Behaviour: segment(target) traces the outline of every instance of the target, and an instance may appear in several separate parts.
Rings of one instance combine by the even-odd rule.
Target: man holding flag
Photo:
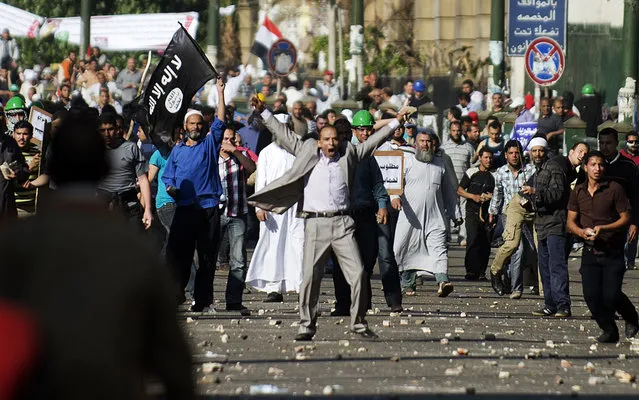
[[[215,118],[207,135],[203,117],[200,111],[190,109],[186,114],[184,120],[185,140],[174,147],[168,160],[162,179],[166,186],[166,190],[176,201],[177,206],[168,240],[167,251],[168,260],[175,266],[180,285],[177,299],[180,304],[185,301],[184,291],[189,279],[193,254],[197,248],[200,265],[196,274],[194,292],[195,304],[191,307],[191,311],[198,312],[206,311],[213,302],[213,280],[220,238],[220,208],[222,188],[218,171],[218,157],[225,128],[224,81],[218,77],[216,87],[220,101]]]
[[[167,259],[174,269],[179,286],[177,297],[179,304],[185,301],[184,291],[189,279],[193,254],[197,248],[200,265],[195,278],[194,296],[195,302],[191,311],[202,312],[209,308],[213,300],[213,279],[220,238],[220,209],[222,190],[218,169],[218,158],[225,126],[224,83],[197,44],[184,28],[180,27],[167,47],[146,88],[141,104],[136,104],[144,109],[146,122],[151,126],[150,135],[154,143],[163,155],[168,153],[174,128],[183,119],[185,134],[184,140],[173,148],[167,162],[162,179],[168,192],[175,200],[177,205],[167,244]],[[189,100],[205,83],[216,76],[219,102],[217,118],[213,121],[208,136],[202,112],[188,109]],[[234,308],[244,313],[249,312],[240,305]],[[132,111],[139,116],[133,106]]]

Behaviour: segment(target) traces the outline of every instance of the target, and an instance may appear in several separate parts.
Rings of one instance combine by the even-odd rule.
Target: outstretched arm
[[[303,142],[294,132],[290,130],[288,126],[275,119],[270,111],[266,108],[266,104],[257,95],[253,95],[250,100],[250,105],[255,108],[255,110],[261,113],[261,116],[267,129],[278,139],[278,144],[289,153],[296,155],[301,149]]]

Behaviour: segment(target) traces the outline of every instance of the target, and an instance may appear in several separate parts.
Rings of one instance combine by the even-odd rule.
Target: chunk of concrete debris
[[[565,382],[564,381],[562,377],[557,375],[556,377],[555,375],[555,384],[557,385],[561,385]]]
[[[449,340],[446,338],[442,338],[440,341],[441,344],[443,345],[447,345],[449,344]]]
[[[270,326],[277,326],[281,324],[283,322],[280,320],[270,320],[269,323]]]
[[[390,320],[383,320],[383,323],[382,323],[384,327],[390,327],[392,325]]]
[[[588,361],[584,367],[584,371],[585,370],[591,373],[595,372],[595,367],[593,363]]]
[[[229,335],[225,333],[220,336],[220,340],[225,344],[228,343],[229,337]]]
[[[498,375],[498,378],[501,379],[506,379],[510,378],[510,372],[506,371],[500,371]]]
[[[457,356],[467,356],[469,352],[468,349],[462,348],[457,348],[454,352],[453,354]]]
[[[223,365],[220,363],[211,362],[207,362],[202,364],[202,372],[205,374],[209,374],[213,372],[222,371],[223,371]]]
[[[572,367],[572,363],[567,360],[563,359],[562,359],[560,363],[560,366],[563,368],[570,368]]]
[[[614,374],[615,378],[617,378],[619,382],[624,383],[630,383],[635,382],[636,378],[635,376],[625,371],[621,370],[616,370]]]
[[[186,323],[189,324],[194,322],[195,320],[193,318],[189,317],[186,318]]]
[[[397,355],[395,355],[390,358],[391,362],[398,362],[400,361],[400,357]]]
[[[545,347],[551,348],[555,348],[555,345],[553,341],[551,340],[547,340],[545,345],[547,346]]]
[[[448,376],[459,376],[463,371],[463,365],[461,365],[459,366],[445,369],[445,375]]]
[[[267,373],[270,376],[276,376],[281,375],[285,372],[283,370],[275,367],[269,367]]]
[[[295,355],[295,359],[299,361],[307,360],[310,359],[310,356],[303,353],[296,353]]]
[[[329,385],[328,385],[323,388],[322,393],[325,396],[329,396],[333,395],[334,391],[333,387]]]
[[[400,321],[400,325],[408,325],[409,323],[410,322],[406,319],[401,319]]]
[[[431,333],[431,329],[428,327],[422,327],[421,329],[423,333],[431,334],[429,333]]]
[[[358,353],[362,353],[367,352],[367,349],[365,347],[361,347],[357,349]]]
[[[455,334],[462,334],[464,333],[464,329],[462,328],[456,327],[455,330]]]
[[[339,346],[345,347],[349,347],[350,343],[348,340],[339,340],[338,343]]]
[[[604,384],[605,381],[603,377],[594,376],[590,376],[588,380],[588,384],[592,386],[594,386]]]

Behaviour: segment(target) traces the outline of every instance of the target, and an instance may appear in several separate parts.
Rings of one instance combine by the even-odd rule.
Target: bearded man
[[[437,295],[446,298],[453,290],[453,285],[449,282],[447,245],[448,223],[449,219],[461,221],[458,202],[456,195],[458,184],[454,171],[447,167],[443,159],[435,154],[434,134],[418,133],[415,143],[416,147],[414,155],[405,151],[404,160],[404,191],[401,196],[393,195],[390,200],[393,208],[400,211],[394,240],[394,250],[401,277],[402,288],[405,294],[410,296],[415,294],[417,271],[426,271],[434,275],[438,286]]]
[[[186,139],[175,146],[168,159],[162,179],[166,186],[166,192],[175,199],[177,205],[167,244],[167,258],[176,270],[179,286],[176,292],[179,305],[185,301],[184,290],[189,280],[193,253],[197,247],[200,264],[195,277],[194,296],[195,304],[191,307],[191,311],[198,312],[211,311],[210,307],[213,301],[213,280],[220,239],[220,198],[223,192],[218,169],[218,158],[225,128],[224,85],[222,78],[217,78],[217,90],[220,101],[217,112],[217,117],[213,122],[207,136],[203,117],[201,112],[194,110],[187,111],[184,120],[184,128],[186,132]]]

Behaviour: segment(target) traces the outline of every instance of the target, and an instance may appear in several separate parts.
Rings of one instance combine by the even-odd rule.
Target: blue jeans
[[[401,285],[402,289],[407,290],[416,290],[416,279],[418,270],[406,270],[400,273]],[[449,282],[448,275],[443,273],[435,273],[435,279],[437,284],[444,282]]]
[[[530,260],[534,258],[533,264],[536,266],[537,256],[534,244],[533,236],[528,227],[524,224],[522,227],[522,233],[520,243],[518,249],[512,255],[507,268],[508,269],[507,273],[510,278],[512,291],[523,291],[523,269],[522,267],[529,264]]]
[[[245,243],[246,223],[246,215],[231,217],[223,215],[220,218],[221,237],[225,231],[228,233],[230,248],[229,273],[225,296],[226,304],[241,304],[245,283],[246,276],[248,268],[246,258],[247,260]]]
[[[554,235],[549,235],[547,238],[538,240],[538,252],[539,270],[544,290],[544,298],[545,306],[550,310],[555,312],[560,311],[570,310],[571,303],[569,291],[569,281],[567,259],[570,242],[566,236]]]
[[[401,291],[399,281],[399,274],[392,247],[390,219],[387,224],[377,224],[375,214],[376,210],[368,209],[363,212],[354,212],[352,216],[355,222],[355,237],[364,268],[365,275],[362,281],[362,285],[367,285],[367,291],[369,298],[365,299],[370,309],[371,298],[370,279],[372,275],[376,259],[379,261],[379,268],[386,302],[388,306],[401,305]],[[340,268],[338,268],[333,271],[336,299],[336,310],[345,311],[350,309],[350,288]]]

